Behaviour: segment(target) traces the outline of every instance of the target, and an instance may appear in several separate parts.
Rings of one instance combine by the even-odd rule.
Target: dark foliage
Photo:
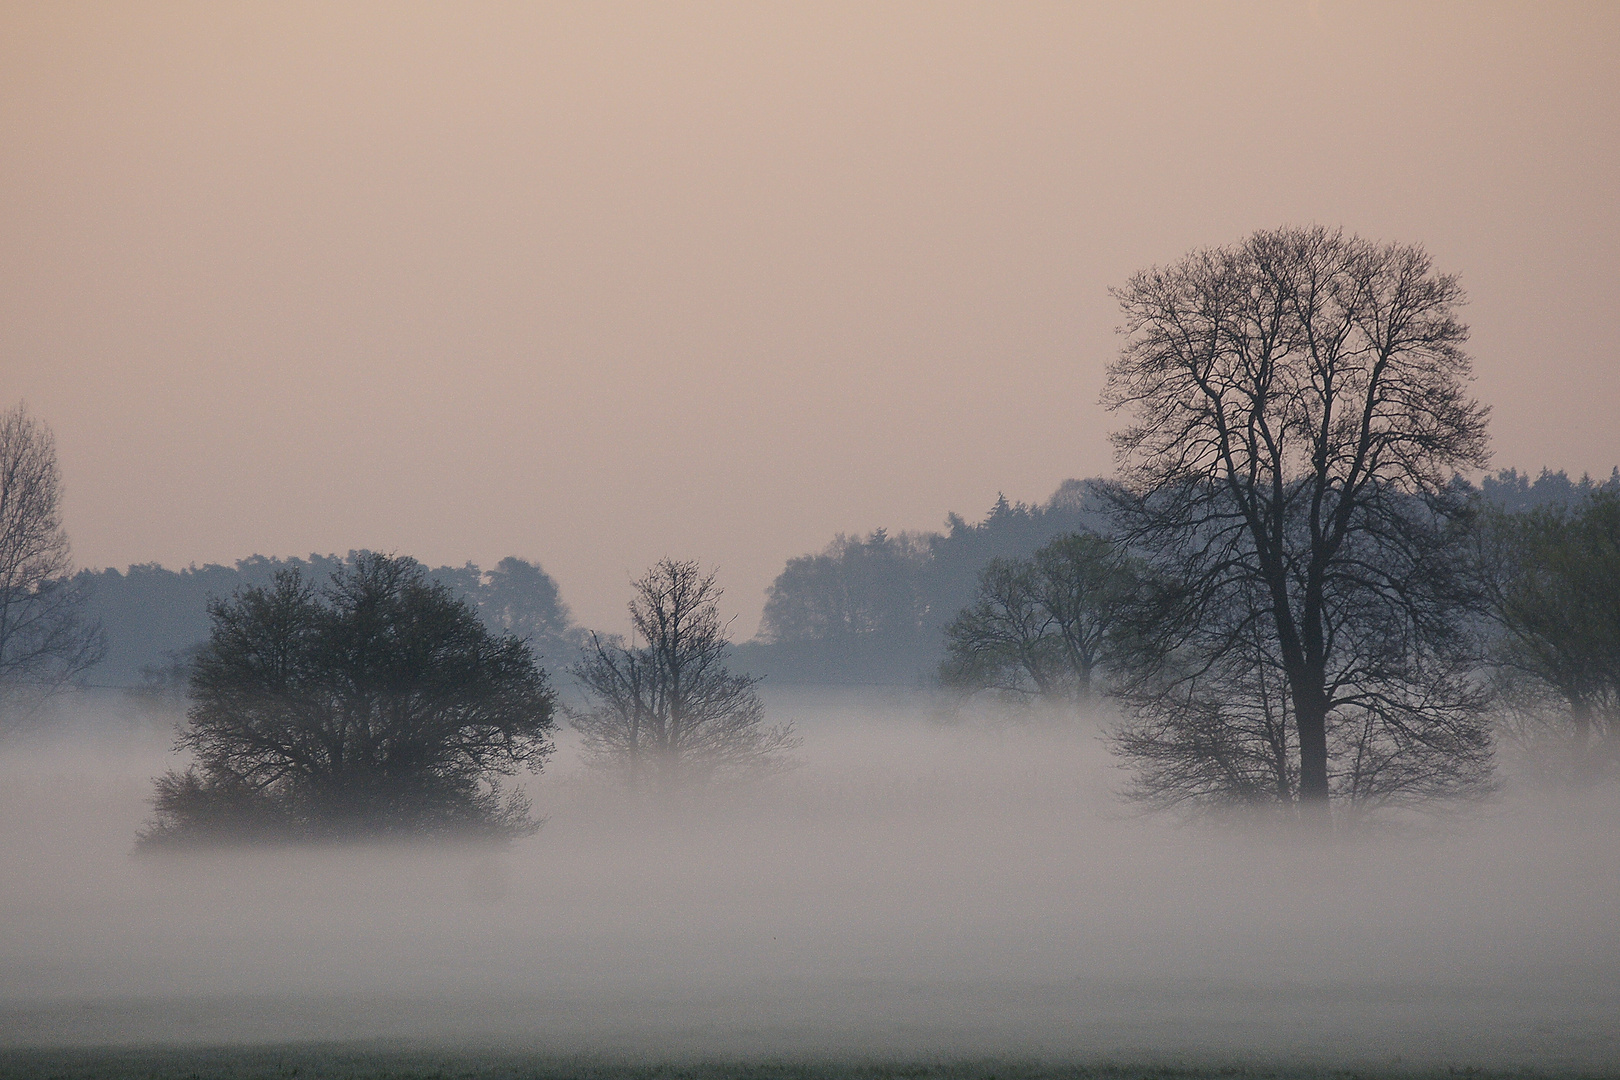
[[[767,591],[760,634],[771,642],[828,641],[870,636],[904,638],[921,636],[928,611],[922,580],[929,556],[928,539],[912,534],[891,535],[881,528],[864,539],[839,535],[822,553],[792,558]]]
[[[1043,505],[1016,504],[1000,496],[982,521],[972,524],[956,513],[948,514],[946,533],[892,534],[880,529],[863,538],[838,536],[822,553],[793,558],[770,588],[758,639],[739,648],[739,658],[753,672],[767,672],[776,681],[923,685],[933,681],[944,658],[942,629],[976,596],[979,575],[993,558],[1022,559],[1061,535],[1107,527],[1099,502],[1091,494],[1088,482],[1069,480]]]
[[[928,605],[927,632],[937,641],[945,625],[970,603],[977,592],[979,575],[993,558],[1018,559],[1031,557],[1038,549],[1062,536],[1086,532],[1106,535],[1111,528],[1106,502],[1095,495],[1096,481],[1070,479],[1063,482],[1044,504],[1032,505],[999,497],[981,521],[972,524],[954,512],[947,515],[945,533],[930,535],[930,554],[924,584]]]
[[[167,670],[174,657],[192,654],[209,635],[209,601],[251,588],[271,586],[278,572],[296,569],[306,581],[322,581],[365,552],[350,552],[348,556],[311,554],[306,558],[268,558],[257,554],[228,566],[213,564],[171,570],[154,563],[129,566],[126,570],[81,571],[72,582],[85,597],[85,612],[106,628],[108,650],[93,674],[97,684],[146,687],[150,674]],[[579,656],[581,637],[553,579],[535,564],[509,557],[488,572],[471,563],[458,567],[442,566],[428,571],[429,577],[472,605],[492,633],[512,633],[525,640],[554,669],[566,666]]]
[[[460,594],[474,604],[482,620],[492,632],[510,634],[528,642],[540,659],[548,662],[555,669],[566,667],[578,658],[584,640],[582,632],[574,626],[570,609],[562,599],[558,585],[540,566],[515,557],[505,557],[491,571],[481,571],[470,563],[473,581]]]
[[[1485,502],[1496,509],[1510,513],[1552,506],[1567,507],[1575,505],[1592,493],[1600,491],[1620,493],[1620,467],[1616,467],[1607,480],[1600,483],[1585,474],[1577,481],[1570,478],[1566,472],[1543,468],[1534,480],[1511,467],[1481,480],[1481,493]]]
[[[342,566],[319,592],[297,569],[280,570],[270,585],[210,604],[211,634],[190,667],[190,711],[176,748],[196,755],[193,767],[158,779],[153,823],[141,839],[143,844],[358,836],[515,835],[535,829],[521,792],[504,793],[499,780],[524,768],[537,772],[552,749],[553,695],[527,644],[513,636],[493,636],[468,606],[411,560],[367,553]]]

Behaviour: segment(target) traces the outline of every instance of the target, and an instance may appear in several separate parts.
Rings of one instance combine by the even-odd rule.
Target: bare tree
[[[1262,808],[1292,804],[1298,784],[1298,762],[1285,676],[1270,659],[1262,641],[1252,634],[1245,647],[1236,643],[1212,657],[1185,649],[1158,657],[1126,685],[1127,719],[1114,732],[1114,746],[1134,767],[1134,779],[1126,795],[1162,810],[1199,806]]]
[[[1109,372],[1105,403],[1134,417],[1114,438],[1123,474],[1111,491],[1117,523],[1165,584],[1157,623],[1146,619],[1138,666],[1125,695],[1144,716],[1170,721],[1175,701],[1202,723],[1267,699],[1268,723],[1284,723],[1291,765],[1271,775],[1308,816],[1325,820],[1331,792],[1440,793],[1477,788],[1489,773],[1489,740],[1480,717],[1484,699],[1463,675],[1468,644],[1459,619],[1471,603],[1453,522],[1464,510],[1463,490],[1451,482],[1456,469],[1486,464],[1486,411],[1467,395],[1466,328],[1454,314],[1464,297],[1454,276],[1436,274],[1421,247],[1377,244],[1320,227],[1259,232],[1240,245],[1195,252],[1173,266],[1141,272],[1117,293],[1128,340]],[[1339,746],[1334,732],[1360,732]]]
[[[942,683],[961,692],[992,691],[1008,698],[1056,699],[1061,696],[1056,658],[1050,634],[1051,618],[1038,601],[1033,567],[1027,560],[994,558],[980,573],[977,596],[946,626],[947,656],[939,669]]]
[[[789,725],[767,726],[754,678],[729,672],[724,665],[730,643],[717,604],[721,593],[713,573],[705,573],[697,562],[663,559],[635,583],[629,609],[636,636],[644,645],[629,645],[594,634],[585,658],[572,671],[592,701],[589,708],[573,713],[573,725],[582,733],[586,758],[593,766],[619,773],[634,788],[669,792],[684,786],[780,770],[792,764],[787,754],[799,745]]]
[[[0,721],[66,685],[73,677],[99,660],[105,651],[100,627],[82,618],[83,593],[71,581],[70,547],[60,517],[60,477],[52,434],[20,404],[0,416]]]
[[[1029,559],[993,559],[981,573],[977,596],[946,628],[947,658],[940,668],[943,683],[967,692],[990,689],[1008,697],[1081,704],[1089,701],[1118,614],[1132,587],[1130,568],[1109,541],[1095,534],[1077,533],[1059,537],[1043,546]]]
[[[1295,705],[1270,620],[1267,589],[1231,590],[1215,604],[1196,590],[1157,583],[1139,597],[1129,631],[1116,635],[1113,652],[1127,717],[1114,732],[1114,747],[1134,766],[1135,776],[1127,795],[1161,809],[1216,806],[1292,811],[1298,806],[1300,769]],[[1473,681],[1473,651],[1460,647],[1467,638],[1455,632],[1434,640],[1377,608],[1362,613],[1367,622],[1352,629],[1363,672],[1380,670],[1380,700],[1370,707],[1339,708],[1328,716],[1326,735],[1334,795],[1347,819],[1364,818],[1374,812],[1488,792],[1492,745],[1481,709],[1487,697]],[[1199,602],[1196,615],[1177,607],[1195,597]]]

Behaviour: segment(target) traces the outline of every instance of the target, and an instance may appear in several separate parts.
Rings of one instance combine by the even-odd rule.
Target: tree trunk
[[[1590,783],[1598,777],[1601,768],[1599,760],[1592,747],[1593,711],[1588,702],[1578,695],[1571,695],[1571,714],[1574,730],[1570,746],[1571,763],[1570,774],[1578,784]]]
[[[1329,799],[1328,752],[1326,736],[1327,703],[1320,691],[1312,686],[1295,689],[1294,699],[1300,758],[1299,804],[1302,818],[1314,822],[1328,821]]]

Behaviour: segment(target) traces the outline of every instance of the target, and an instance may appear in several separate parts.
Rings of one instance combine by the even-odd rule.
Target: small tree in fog
[[[278,572],[271,587],[249,589],[210,606],[211,636],[190,666],[191,707],[176,748],[196,755],[193,767],[158,779],[154,820],[142,843],[368,835],[517,835],[536,829],[522,792],[503,793],[501,779],[525,768],[537,772],[552,750],[553,694],[524,641],[490,634],[471,607],[432,581],[414,560],[362,553],[318,590],[295,569]]]
[[[636,582],[629,610],[638,646],[593,634],[585,658],[572,671],[591,702],[589,707],[573,714],[573,725],[582,735],[585,758],[592,767],[618,774],[633,788],[667,791],[691,785],[776,771],[790,766],[789,752],[799,744],[789,725],[767,726],[754,678],[729,672],[724,664],[730,644],[717,606],[721,592],[712,573],[705,573],[697,562],[663,559]]]
[[[1488,513],[1482,530],[1487,557],[1485,579],[1492,595],[1491,612],[1498,630],[1491,655],[1506,714],[1506,733],[1548,777],[1585,784],[1613,776],[1620,767],[1620,492],[1590,489],[1575,506],[1552,504],[1521,513]]]
[[[60,479],[52,433],[19,405],[0,416],[0,728],[12,716],[59,689],[102,657],[105,649],[101,628],[83,617],[84,592],[71,580],[69,543],[60,518]]]
[[[1056,538],[1027,559],[993,559],[980,575],[977,596],[946,628],[948,657],[941,668],[941,680],[948,686],[967,692],[991,690],[1013,697],[1055,702],[1085,703],[1090,700],[1109,639],[1132,590],[1131,570],[1109,541],[1094,534],[1078,533]]]

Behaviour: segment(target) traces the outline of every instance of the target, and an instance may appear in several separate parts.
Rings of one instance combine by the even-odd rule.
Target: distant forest
[[[351,552],[346,556],[311,554],[307,559],[252,556],[229,566],[214,564],[171,570],[154,563],[134,565],[122,572],[114,569],[80,571],[75,580],[87,590],[86,616],[100,622],[107,639],[106,657],[88,673],[87,685],[138,688],[153,692],[174,691],[185,678],[187,659],[209,637],[209,600],[227,600],[243,589],[270,586],[278,570],[297,569],[307,581],[320,585],[362,553]],[[512,632],[529,641],[548,669],[561,670],[577,657],[581,636],[554,580],[539,567],[520,559],[506,558],[488,572],[473,564],[430,569],[429,576],[469,603],[492,632]]]
[[[880,528],[864,536],[839,535],[821,552],[791,558],[768,590],[759,635],[736,650],[739,667],[777,682],[911,686],[932,684],[944,654],[944,626],[973,599],[981,570],[994,558],[1025,558],[1057,536],[1082,531],[1106,532],[1107,519],[1089,480],[1069,479],[1041,505],[1011,502],[1001,495],[981,520],[972,523],[956,512],[947,514],[944,532],[890,533]]]
[[[980,571],[993,559],[1026,558],[1055,537],[1081,531],[1108,532],[1108,519],[1090,481],[1070,479],[1041,504],[1012,503],[1003,496],[975,523],[952,511],[943,531],[890,533],[881,527],[863,536],[838,535],[821,551],[791,558],[769,588],[759,634],[734,649],[735,668],[780,683],[919,686],[933,684],[944,655],[944,628],[974,597]],[[227,599],[243,588],[268,585],[278,570],[295,567],[311,581],[322,582],[359,553],[280,559],[255,555],[228,566],[213,564],[171,570],[150,562],[117,570],[81,570],[75,579],[89,594],[87,615],[103,626],[108,646],[106,658],[88,673],[87,684],[177,692],[188,656],[207,636],[209,598]],[[470,603],[491,631],[515,633],[531,642],[547,670],[560,674],[577,660],[587,631],[576,624],[556,582],[539,565],[509,557],[488,571],[470,563],[429,569],[430,576]],[[1620,490],[1620,468],[1602,483],[1544,469],[1536,477],[1510,468],[1481,481],[1482,498],[1510,512],[1572,503],[1595,489]]]

